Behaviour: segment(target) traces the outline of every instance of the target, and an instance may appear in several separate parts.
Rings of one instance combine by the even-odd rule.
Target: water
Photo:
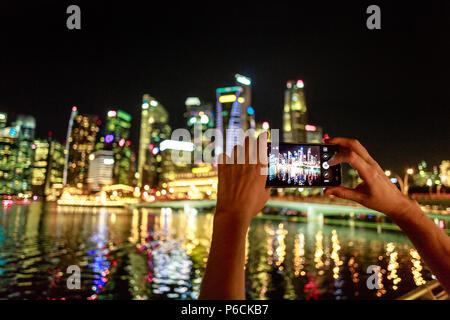
[[[37,202],[30,205],[18,205],[0,210],[0,299],[194,299],[198,296],[199,288],[206,263],[212,231],[213,214],[176,212],[169,209],[145,209],[129,211],[122,209],[94,209],[63,207]],[[373,229],[343,227],[261,219],[255,219],[249,231],[246,254],[246,279],[247,297],[255,299],[393,299],[414,288],[423,281],[429,281],[431,276],[404,235],[398,232],[388,232],[378,233]],[[369,290],[366,285],[368,265],[379,265],[382,271],[381,278],[382,288]],[[81,289],[69,290],[67,286],[67,267],[75,264],[81,268]]]

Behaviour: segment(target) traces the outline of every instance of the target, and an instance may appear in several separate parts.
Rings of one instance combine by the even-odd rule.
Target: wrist
[[[246,232],[250,225],[251,219],[245,215],[238,212],[233,212],[221,210],[216,210],[214,217],[214,224],[232,228],[234,230],[241,230]]]
[[[422,218],[425,214],[420,207],[420,205],[414,200],[410,199],[410,198],[405,196],[405,198],[399,209],[395,212],[391,213],[391,215],[390,215],[392,219],[398,222],[402,222],[409,221],[409,220]]]

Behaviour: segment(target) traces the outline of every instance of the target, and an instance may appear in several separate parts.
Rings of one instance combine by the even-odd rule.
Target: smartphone
[[[272,147],[271,142],[268,145],[268,174],[266,183],[266,187],[296,188],[337,186],[341,184],[341,165],[329,166],[327,161],[336,153],[340,150],[337,145],[321,144],[309,144],[281,143],[277,146]]]

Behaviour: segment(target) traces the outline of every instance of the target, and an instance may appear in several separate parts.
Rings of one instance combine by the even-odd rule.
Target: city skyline
[[[111,4],[105,8],[91,4],[81,4],[84,20],[80,33],[69,32],[65,27],[65,13],[58,18],[59,11],[65,12],[63,5],[51,7],[17,6],[24,18],[18,20],[13,10],[2,22],[5,43],[4,58],[0,63],[5,78],[0,84],[0,110],[13,116],[13,112],[33,115],[37,120],[36,136],[44,138],[50,130],[59,141],[64,139],[70,108],[75,104],[82,113],[94,113],[103,119],[109,110],[122,109],[132,116],[131,140],[137,143],[142,93],[151,93],[168,110],[171,128],[184,127],[184,102],[187,97],[196,96],[206,102],[215,103],[215,89],[229,85],[234,73],[242,73],[252,79],[252,97],[257,122],[270,119],[271,128],[282,128],[283,100],[286,80],[301,79],[305,82],[306,100],[310,122],[319,125],[331,136],[345,136],[359,138],[383,167],[399,171],[424,159],[435,165],[448,156],[444,147],[450,137],[445,125],[439,125],[438,119],[444,119],[448,108],[444,79],[450,68],[447,60],[448,46],[442,34],[433,30],[446,27],[448,22],[440,19],[439,11],[449,9],[442,3],[427,9],[425,18],[410,8],[392,4],[383,5],[383,29],[376,34],[364,29],[364,6],[328,5],[321,9],[310,3],[294,14],[275,7],[271,16],[244,6],[240,15],[228,17],[237,29],[228,29],[211,22],[206,29],[202,23],[209,15],[195,6],[179,5],[185,10],[166,17],[165,6],[154,8],[162,14],[152,17],[158,25],[146,26],[143,13]],[[27,18],[35,14],[43,18],[38,28],[34,31]],[[188,21],[188,27],[182,30],[169,26]],[[410,29],[407,23],[411,17],[421,21]],[[239,33],[240,37],[229,37],[233,32]],[[286,20],[279,18],[282,11]],[[221,18],[227,13],[218,12]],[[415,45],[420,40],[424,45]],[[34,37],[38,29],[39,37]]]
[[[144,311],[151,316],[161,308],[166,317],[278,317],[287,311],[284,300],[313,301],[314,316],[323,312],[314,305],[328,301],[407,300],[448,300],[450,296],[450,260],[443,258],[450,249],[450,179],[448,75],[450,71],[450,0],[431,0],[417,5],[408,1],[312,2],[137,1],[133,2],[40,0],[31,2],[0,0],[0,300],[80,301],[133,300],[155,300],[158,308]],[[167,309],[165,300],[185,300]]]

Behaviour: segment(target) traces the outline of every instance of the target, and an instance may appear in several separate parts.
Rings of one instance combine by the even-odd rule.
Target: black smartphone
[[[339,151],[339,147],[335,145],[323,144],[309,144],[281,143],[277,146],[272,147],[272,143],[268,143],[268,174],[266,184],[267,187],[284,187],[288,188],[321,187],[337,186],[341,184],[341,165],[329,166],[327,161],[336,153]]]

